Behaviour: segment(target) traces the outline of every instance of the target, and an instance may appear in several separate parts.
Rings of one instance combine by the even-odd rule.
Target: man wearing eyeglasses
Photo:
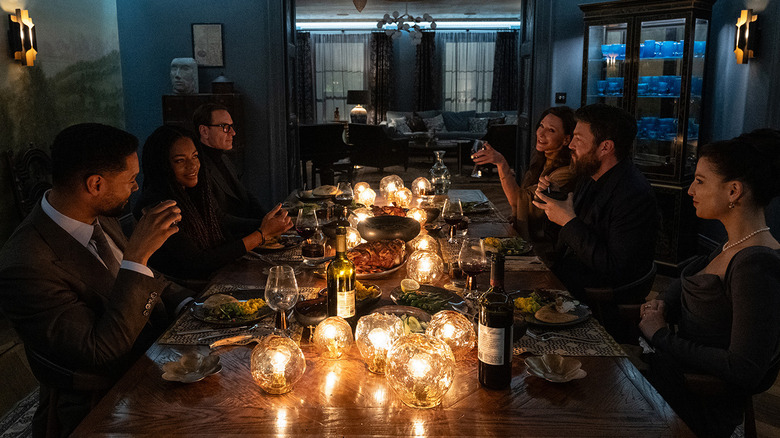
[[[253,231],[261,226],[262,220],[267,214],[272,216],[270,220],[289,222],[285,211],[280,209],[280,204],[269,213],[265,211],[256,197],[250,193],[240,180],[234,166],[224,152],[232,149],[234,137],[237,133],[231,115],[225,106],[214,103],[208,103],[196,108],[193,117],[193,122],[202,145],[201,150],[201,165],[206,167],[210,186],[219,207],[226,216],[229,228],[239,234]],[[267,238],[274,236],[263,236]]]

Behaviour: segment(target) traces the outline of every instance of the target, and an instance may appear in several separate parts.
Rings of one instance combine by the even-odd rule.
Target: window
[[[312,33],[312,38],[315,78],[315,100],[317,119],[318,123],[333,121],[335,108],[339,108],[341,120],[346,120],[350,111],[346,107],[347,90],[360,90],[367,89],[368,82],[369,42],[370,34],[350,34],[340,33],[336,34]]]
[[[479,112],[489,111],[491,100],[496,32],[448,32],[439,34],[438,45],[443,48],[443,92],[444,110],[451,111],[475,110]]]

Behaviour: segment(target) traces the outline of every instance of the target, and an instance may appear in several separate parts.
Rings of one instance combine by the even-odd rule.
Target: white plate
[[[219,356],[215,355],[204,356],[197,352],[185,353],[178,361],[173,361],[162,364],[163,373],[162,378],[169,381],[176,381],[184,383],[190,383],[198,381],[208,376],[219,372],[222,368],[220,361]]]

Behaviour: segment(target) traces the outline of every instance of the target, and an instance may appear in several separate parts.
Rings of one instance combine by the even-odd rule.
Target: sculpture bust
[[[198,93],[198,72],[196,60],[192,58],[174,58],[171,63],[170,70],[170,75],[174,94],[191,94]]]

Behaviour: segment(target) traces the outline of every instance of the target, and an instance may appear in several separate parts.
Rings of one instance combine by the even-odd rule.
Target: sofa
[[[475,110],[458,112],[450,111],[431,110],[416,112],[386,111],[386,125],[390,134],[395,137],[412,139],[417,138],[423,139],[431,135],[441,140],[470,139],[481,139],[486,135],[489,127],[495,125],[517,125],[517,110],[483,112],[478,114]]]

